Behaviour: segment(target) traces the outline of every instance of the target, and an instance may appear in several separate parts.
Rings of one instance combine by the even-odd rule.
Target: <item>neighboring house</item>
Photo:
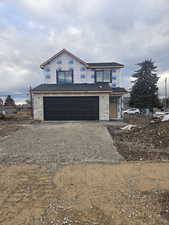
[[[96,63],[87,63],[74,55],[65,49],[64,49],[49,59],[40,66],[44,73],[45,83],[36,87],[32,90],[33,98],[33,109],[34,119],[41,120],[101,120],[120,119],[122,114],[121,109],[122,109],[123,95],[127,93],[125,89],[118,86],[120,70],[125,66],[116,62]]]
[[[9,96],[5,99],[8,100],[3,102],[3,101],[0,97],[0,114],[13,114],[17,112],[16,107],[16,106],[13,99]]]

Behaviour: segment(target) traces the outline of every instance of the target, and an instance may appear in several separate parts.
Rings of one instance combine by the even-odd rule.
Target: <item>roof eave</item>
[[[89,66],[88,64],[87,68],[91,69],[104,68],[124,68],[124,65],[118,66]]]
[[[32,93],[35,94],[92,94],[101,93],[99,94],[103,93],[107,93],[109,94],[113,92],[110,90],[100,90],[102,91],[96,90],[95,91],[89,90],[75,91],[71,90],[71,91],[66,90],[68,91],[64,90],[66,91],[59,90],[61,91],[49,90],[33,90]]]
[[[113,90],[111,94],[114,95],[124,95],[129,93],[127,92],[113,92]]]

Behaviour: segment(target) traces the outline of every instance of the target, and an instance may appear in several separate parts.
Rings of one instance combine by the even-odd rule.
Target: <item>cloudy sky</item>
[[[142,61],[147,58],[152,58],[158,67],[158,73],[161,77],[159,82],[160,94],[163,95],[164,80],[166,76],[169,76],[169,0],[92,0],[0,0],[0,95],[4,95],[11,94],[19,99],[24,98],[29,85],[35,86],[40,83],[44,82],[42,74],[40,70],[39,65],[49,57],[61,50],[62,48],[66,48],[74,54],[87,61],[114,61],[125,64],[126,68],[123,71],[123,84],[127,89],[130,84],[130,77],[137,68],[135,64]]]

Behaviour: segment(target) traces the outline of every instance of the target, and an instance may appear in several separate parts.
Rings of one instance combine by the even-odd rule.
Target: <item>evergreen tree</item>
[[[158,90],[157,83],[159,78],[158,77],[156,73],[157,72],[157,68],[154,64],[154,62],[150,59],[151,60],[146,60],[142,62],[137,64],[140,68],[134,73],[132,77],[135,78],[134,84],[132,88],[129,106],[138,108],[141,110],[146,108],[151,110],[152,112],[153,107],[159,107]]]
[[[15,106],[15,102],[11,96],[9,95],[8,95],[5,101],[5,105],[8,106]]]

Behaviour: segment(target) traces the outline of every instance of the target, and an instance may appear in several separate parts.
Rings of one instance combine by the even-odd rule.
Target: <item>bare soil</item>
[[[0,167],[0,224],[5,225],[43,225],[61,225],[65,224],[76,225],[158,225],[169,225],[169,163],[146,163],[142,162],[140,163],[123,163],[118,165],[104,164],[83,164],[66,166],[54,173],[48,173],[45,167],[41,167],[36,165],[28,165],[24,164]]]
[[[129,124],[134,124],[142,127],[143,126],[147,125],[148,124],[149,124],[152,119],[152,116],[140,115],[125,115],[124,118],[124,122],[128,123]]]
[[[142,124],[141,126],[137,124],[137,127],[132,129],[131,131],[124,131],[119,128],[121,127],[118,127],[108,126],[108,129],[113,139],[118,151],[125,159],[129,161],[132,160],[169,160],[169,122],[167,121],[165,122],[161,122]]]
[[[159,162],[132,162],[117,164],[94,163],[70,164],[59,169],[49,170],[47,165],[31,164],[22,163],[22,157],[17,156],[17,164],[10,165],[6,163],[0,164],[0,224],[5,225],[62,225],[66,224],[71,225],[169,225],[169,163]],[[157,142],[153,145],[153,138],[151,142],[144,137],[144,133],[154,132],[153,135],[157,135],[158,125],[152,125],[153,130],[146,128],[144,132],[141,128],[126,133],[121,132],[120,128],[114,126],[108,127],[119,152],[128,160],[145,160],[150,159],[150,153],[154,160],[154,154],[161,155],[156,158],[161,159],[162,154],[168,154],[167,151],[166,133],[159,130],[161,136],[164,143]],[[33,125],[23,126],[22,122],[16,123],[16,121],[0,121],[0,137],[9,136],[11,140],[13,137],[24,136],[24,132],[31,130],[32,136],[35,138],[40,135],[35,129],[29,128]],[[46,151],[48,156],[51,154],[51,149],[44,148],[42,152],[37,149],[39,160],[42,160]],[[31,142],[30,132],[26,136]],[[35,145],[39,143],[39,139],[37,139]],[[32,154],[30,160],[36,155]],[[25,151],[23,151],[25,155],[29,153]],[[166,125],[162,125],[165,130]],[[8,154],[14,154],[12,151]],[[165,155],[164,160],[168,157]],[[65,131],[67,130],[67,125]]]
[[[0,121],[0,137],[2,137],[10,135],[11,133],[16,131],[19,130],[19,125],[18,127],[16,122],[14,123],[8,123],[5,121]]]
[[[36,121],[34,121],[30,119],[21,118],[23,117],[17,119],[16,116],[17,115],[13,115],[15,116],[14,118],[12,114],[12,116],[9,116],[9,117],[2,120],[0,120],[0,137],[3,137],[8,136],[17,131],[20,129],[22,129],[22,125],[25,124],[34,124],[38,122]]]

